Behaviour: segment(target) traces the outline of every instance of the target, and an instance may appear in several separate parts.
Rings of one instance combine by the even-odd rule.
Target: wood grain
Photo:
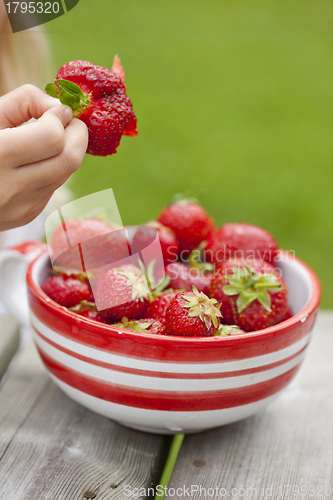
[[[165,458],[167,439],[162,436],[151,435],[127,429],[86,409],[68,398],[49,378],[32,345],[19,359],[0,392],[0,498],[8,500],[82,500],[85,491],[95,491],[97,500],[124,499],[124,485],[147,488],[159,479]]]
[[[225,488],[226,492],[215,491],[209,498],[214,499],[230,498],[235,499],[318,499],[327,500],[333,497],[333,463],[333,312],[320,312],[313,338],[303,365],[294,380],[275,402],[258,414],[243,421],[200,434],[186,436],[169,484],[169,488],[190,488],[193,484],[205,488],[208,495],[208,488]],[[287,488],[283,490],[284,485],[299,486],[305,485],[303,494],[293,495]],[[205,491],[200,489],[190,496],[193,500],[205,497]],[[171,491],[165,498],[182,498]],[[314,485],[314,493],[309,489],[310,485]]]
[[[12,317],[7,315],[2,315],[4,316],[0,316],[0,379],[2,378],[8,367],[19,346],[20,338],[19,325]]]

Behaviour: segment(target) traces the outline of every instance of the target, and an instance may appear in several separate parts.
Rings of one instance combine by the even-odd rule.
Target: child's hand
[[[80,120],[73,118],[72,110],[66,106],[60,105],[58,101],[48,96],[36,87],[29,85],[25,85],[0,98],[0,231],[24,225],[33,220],[44,208],[55,190],[61,186],[80,166],[87,150],[88,134],[86,125]],[[32,118],[38,121],[18,127]]]

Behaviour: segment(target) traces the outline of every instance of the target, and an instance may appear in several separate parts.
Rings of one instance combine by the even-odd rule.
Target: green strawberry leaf
[[[165,291],[171,281],[171,279],[169,275],[166,275],[162,281],[154,290],[154,294],[157,296],[163,292],[161,291]]]
[[[50,96],[58,99],[58,97],[57,86],[53,83],[49,83],[44,86],[44,91]]]
[[[233,273],[232,278],[240,279],[244,279],[244,278],[248,277],[247,271],[246,270],[241,268],[233,267],[232,269]]]
[[[218,322],[217,317],[213,314],[212,313],[211,318],[214,328],[215,327],[217,330],[218,326]]]
[[[235,295],[239,295],[240,291],[237,287],[231,285],[227,285],[222,288],[222,289],[225,294],[229,296]]]
[[[240,293],[245,287],[244,284],[244,280],[233,277],[229,277],[231,278],[228,278],[228,284],[238,289]]]
[[[285,288],[281,285],[279,286],[274,288],[272,287],[268,287],[270,288],[270,292],[274,294],[275,293],[282,291]]]
[[[214,335],[216,336],[218,335],[223,336],[234,335],[243,334],[244,332],[236,325],[225,325],[221,324],[217,331]]]
[[[246,291],[242,291],[237,298],[236,302],[237,310],[239,314],[251,304],[256,298],[256,294],[250,291],[251,292]]]
[[[172,198],[171,203],[171,204],[175,204],[184,205],[191,203],[198,203],[198,201],[196,198],[188,196],[182,193],[175,193]]]
[[[84,100],[86,96],[78,85],[68,80],[61,79],[57,79],[56,81],[59,87],[63,92],[72,96],[77,100],[80,101],[81,99]]]
[[[264,289],[260,291],[257,296],[257,299],[260,303],[268,312],[272,312],[271,307],[271,298],[268,292]]]
[[[248,279],[245,283],[245,288],[248,288],[256,284],[260,277],[259,276],[257,277],[252,277],[248,278]]]
[[[46,93],[51,96],[59,98],[61,103],[68,106],[72,109],[75,116],[77,115],[85,108],[90,104],[90,100],[89,95],[85,95],[79,86],[72,82],[67,80],[61,79],[57,79],[56,81],[58,85],[58,94],[57,91],[57,87],[54,83],[47,84],[44,88]]]

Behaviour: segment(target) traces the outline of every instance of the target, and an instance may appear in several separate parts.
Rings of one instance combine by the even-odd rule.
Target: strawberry
[[[208,239],[204,252],[205,258],[208,262],[212,262],[219,266],[226,260],[233,257],[245,259],[257,259],[266,261],[273,264],[277,256],[278,246],[273,236],[267,231],[255,225],[244,223],[227,223],[216,230]]]
[[[182,199],[169,205],[162,211],[157,220],[162,224],[170,228],[174,232],[179,243],[178,255],[183,259],[186,259],[190,252],[198,246],[202,241],[207,239],[213,232],[215,225],[213,220],[206,212],[203,208],[197,201],[190,199]]]
[[[112,66],[111,71],[117,75],[124,81],[126,76],[125,73],[124,69],[121,64],[121,61],[118,55],[115,55],[114,58]]]
[[[93,309],[88,309],[78,313],[80,315],[87,318],[101,323],[105,323],[105,319],[100,312],[97,311]]]
[[[285,321],[291,318],[292,316],[293,318],[293,314],[290,307],[288,307],[283,317],[280,321],[281,322]]]
[[[157,320],[153,318],[142,319],[130,321],[125,316],[120,323],[116,323],[111,325],[117,328],[123,328],[135,331],[158,334],[165,334],[165,327],[162,323]]]
[[[80,303],[74,306],[69,308],[71,311],[89,319],[97,321],[102,323],[106,323],[105,319],[100,312],[97,311],[97,308],[95,303],[93,297],[88,300],[84,300],[80,301]]]
[[[264,261],[251,260],[247,262],[240,259],[230,259],[219,268],[213,278],[210,293],[212,297],[219,301],[224,323],[231,325],[236,325],[246,332],[254,331],[269,327],[281,321],[286,312],[288,305],[288,294],[287,287],[283,279],[272,265]]]
[[[71,276],[57,275],[48,278],[44,281],[41,287],[44,292],[53,300],[59,304],[68,308],[72,307],[85,300],[89,301],[93,299],[90,287],[84,282]]]
[[[166,312],[166,326],[167,334],[186,336],[213,336],[219,328],[221,314],[220,310],[216,307],[217,301],[214,299],[210,299],[204,294],[193,287],[193,292],[184,292],[176,295],[171,301]]]
[[[45,90],[49,95],[59,98],[62,104],[66,104],[72,108],[75,117],[80,119],[87,125],[89,133],[89,140],[87,152],[92,155],[105,156],[116,153],[117,148],[123,135],[136,136],[137,132],[136,126],[137,120],[130,100],[126,93],[126,86],[124,80],[125,74],[116,55],[112,70],[81,60],[68,62],[58,70],[54,84],[45,85]]]
[[[190,267],[180,262],[169,263],[166,267],[166,272],[170,277],[170,287],[176,289],[191,290],[194,285],[200,293],[201,291],[208,296],[210,288],[213,273],[204,273],[198,269],[194,267]]]
[[[170,228],[164,226],[160,223],[156,221],[151,221],[144,225],[145,226],[140,226],[136,232],[133,239],[133,244],[135,248],[140,248],[142,249],[150,245],[155,238],[155,231],[157,231],[162,252],[164,261],[165,264],[172,261],[176,260],[178,252],[178,242],[174,233]]]
[[[152,302],[148,302],[147,308],[144,317],[147,318],[151,318],[157,320],[165,326],[166,320],[166,311],[171,301],[180,291],[165,291],[167,292],[157,296]]]
[[[112,232],[115,228],[98,219],[91,219],[87,218],[82,220],[70,219],[66,220],[55,229],[50,242],[50,248],[52,257],[54,261],[53,264],[56,269],[63,270],[77,271],[82,273],[82,264],[80,251],[77,245],[83,241],[90,240],[98,236]],[[100,251],[100,244],[94,245],[92,242],[92,252]]]
[[[123,266],[109,270],[99,278],[96,285],[93,290],[98,310],[100,311],[104,318],[113,321],[117,321],[125,316],[130,319],[139,319],[143,316],[146,306],[145,298],[149,292],[148,285],[143,271],[134,265],[128,264],[124,264]]]

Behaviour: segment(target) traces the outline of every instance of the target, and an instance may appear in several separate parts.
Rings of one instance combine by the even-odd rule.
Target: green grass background
[[[154,0],[128,0],[124,2],[80,0],[78,6],[64,16],[44,26],[50,33],[54,55],[54,71],[69,60],[84,59],[111,68],[113,55],[118,52],[127,73],[126,81],[138,120],[139,135],[135,138],[123,138],[117,154],[106,158],[86,157],[79,171],[71,178],[71,188],[77,198],[112,186],[124,223],[136,224],[154,218],[176,192],[196,193],[205,188],[208,194],[201,200],[207,211],[213,215],[218,225],[228,221],[245,221],[262,226],[274,234],[281,247],[292,250],[318,272],[323,286],[322,307],[333,308],[332,277],[333,232],[332,226],[333,146],[333,4],[331,0],[188,0],[161,2]]]

